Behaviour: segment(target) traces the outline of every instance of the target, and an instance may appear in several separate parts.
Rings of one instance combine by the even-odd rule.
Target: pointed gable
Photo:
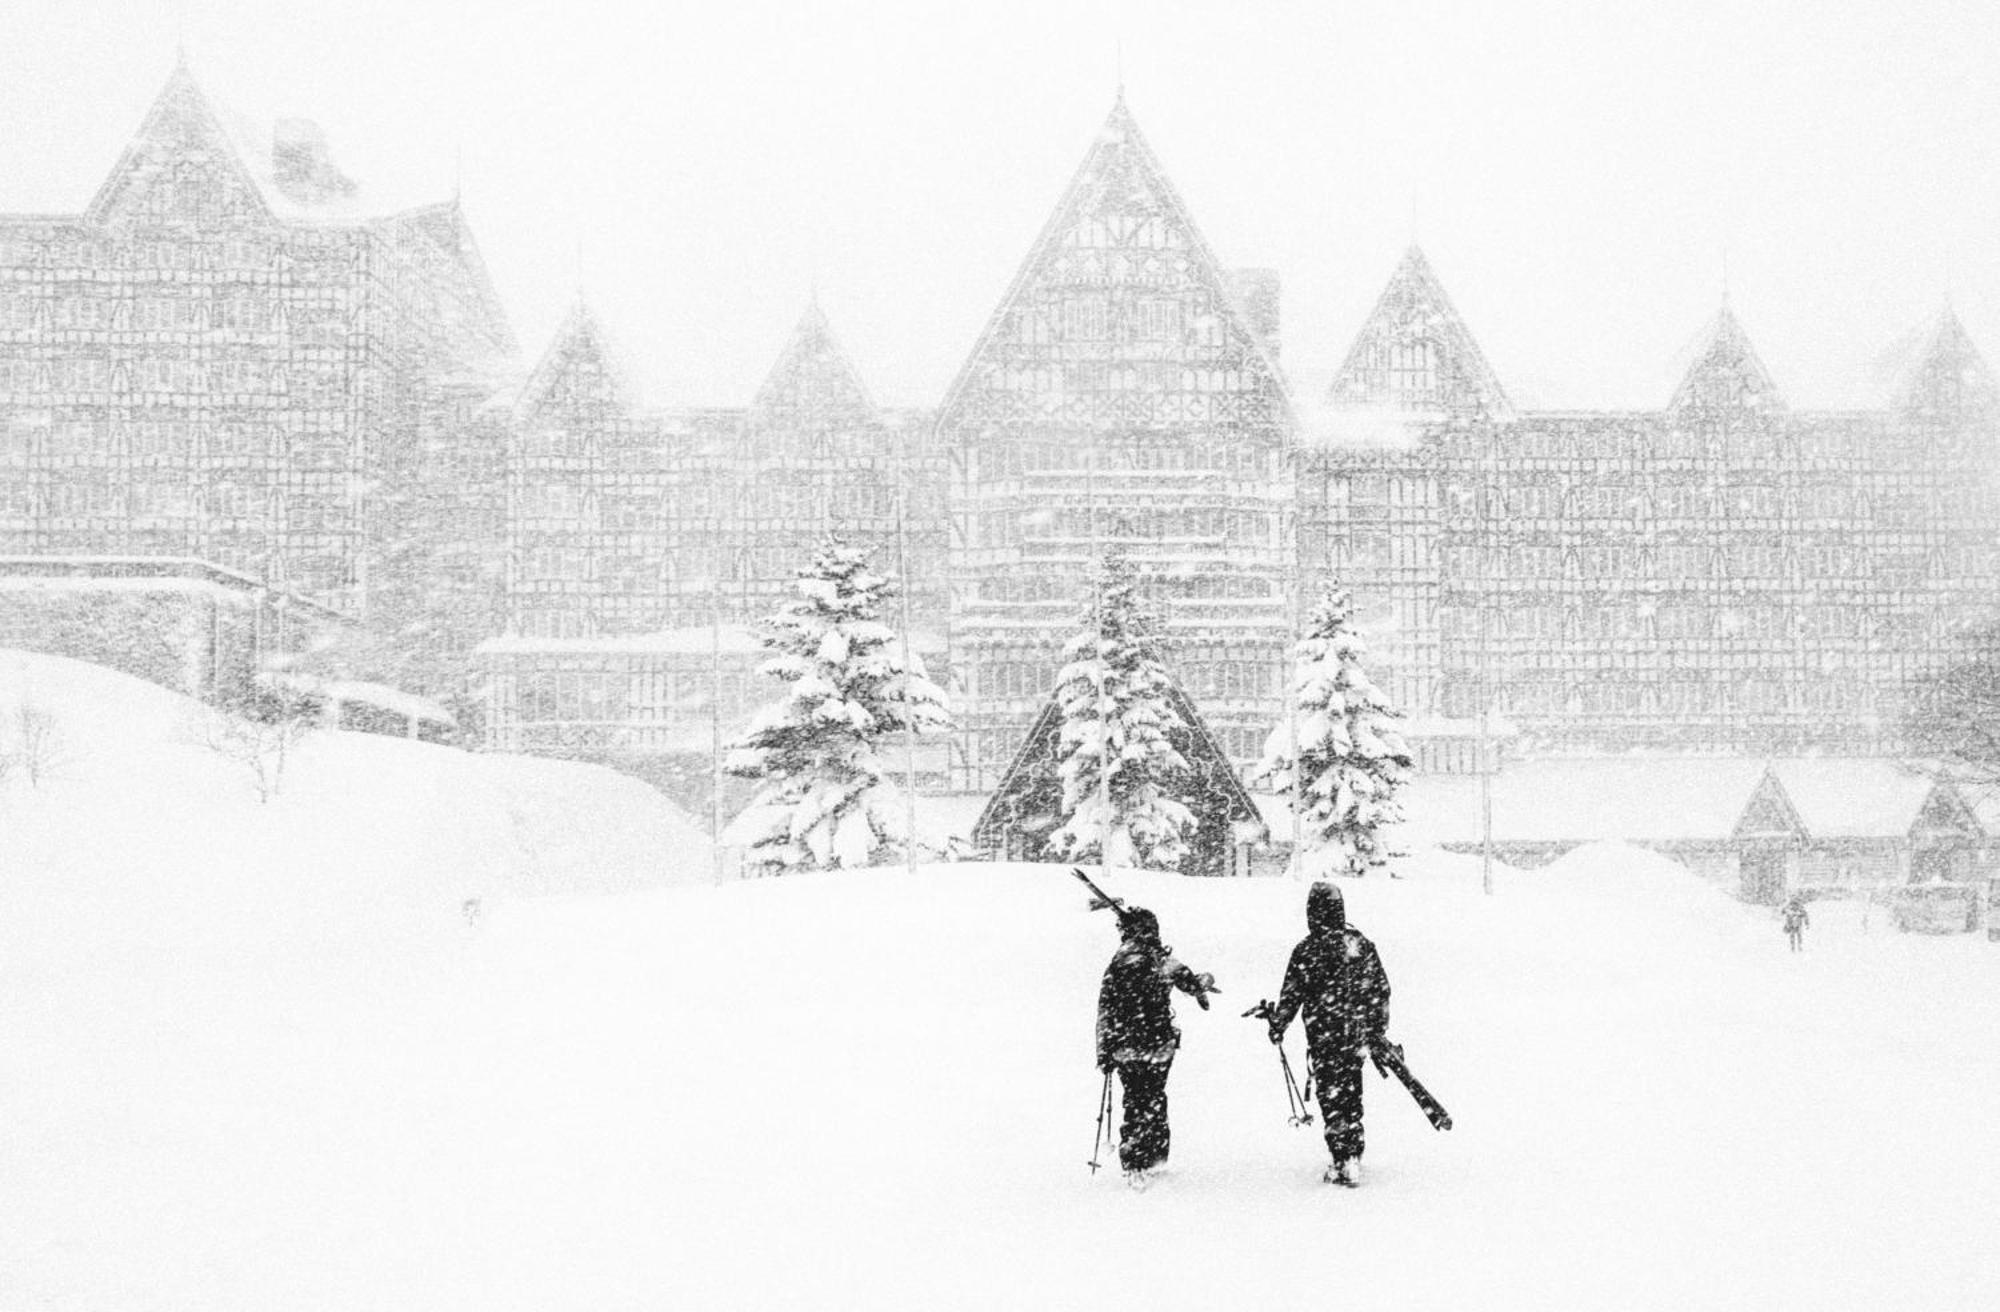
[[[272,218],[268,205],[185,63],[177,64],[135,136],[99,190],[86,213],[90,222],[106,225],[141,223],[202,224]]]
[[[1166,730],[1169,743],[1189,766],[1179,797],[1195,814],[1196,826],[1180,873],[1195,875],[1225,875],[1239,828],[1262,825],[1259,811],[1216,738],[1178,683],[1168,680],[1166,698],[1178,721]],[[1062,792],[1061,716],[1057,698],[1050,697],[973,828],[974,845],[1028,861],[1045,860],[1044,842],[1059,827]]]
[[[1733,313],[1725,303],[1717,315],[1669,403],[1669,412],[1743,410],[1767,413],[1782,412],[1785,403]]]
[[[582,299],[577,300],[523,388],[518,407],[524,415],[558,422],[597,416],[614,417],[628,415],[633,405],[630,383],[605,332]]]
[[[850,432],[876,423],[877,411],[852,364],[836,340],[815,297],[801,317],[789,341],[753,399],[749,415],[750,426],[759,431],[795,434],[808,439],[834,432]]]
[[[1952,308],[1945,307],[1925,349],[1905,378],[1896,407],[1911,419],[1951,422],[1993,415],[2000,407],[2000,395],[1991,372]]]
[[[1356,338],[1328,393],[1329,402],[1337,407],[1389,407],[1415,416],[1509,418],[1512,408],[1485,358],[1419,247],[1412,245],[1403,257]]]
[[[458,199],[412,209],[373,223],[452,294],[440,303],[450,327],[486,341],[494,351],[510,355],[517,349],[512,328]]]
[[[1281,373],[1235,290],[1142,135],[1121,94],[939,409],[939,428],[965,430],[993,423],[1129,430],[1202,426],[1220,419],[1251,427],[1290,423],[1290,405]]]
[[[1940,838],[1976,838],[1985,836],[1985,831],[1974,810],[1961,792],[1948,780],[1940,778],[1926,795],[1918,814],[1910,829],[1910,836],[1915,840],[1936,840]]]
[[[1767,767],[1735,823],[1732,835],[1734,840],[1755,839],[1792,841],[1806,837],[1804,825],[1795,806],[1774,771]]]

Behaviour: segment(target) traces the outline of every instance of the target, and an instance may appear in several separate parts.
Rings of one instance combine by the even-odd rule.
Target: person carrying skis
[[[1133,1187],[1144,1188],[1150,1173],[1167,1160],[1170,1144],[1166,1084],[1181,1035],[1172,1017],[1171,989],[1177,988],[1193,996],[1201,1009],[1209,1009],[1208,993],[1218,992],[1212,975],[1198,974],[1174,958],[1171,949],[1162,944],[1157,916],[1148,909],[1117,907],[1122,941],[1103,974],[1096,1025],[1097,1069],[1107,1074],[1117,1072],[1124,1101],[1119,1153],[1121,1166]]]
[[[1364,1144],[1361,1072],[1366,1050],[1389,1051],[1386,1036],[1390,987],[1376,948],[1363,933],[1346,922],[1342,895],[1334,885],[1321,881],[1310,887],[1307,903],[1308,932],[1291,953],[1278,1002],[1267,1017],[1271,1043],[1281,1044],[1292,1018],[1302,1010],[1312,1079],[1317,1087],[1326,1143],[1332,1158],[1324,1180],[1352,1187],[1358,1185]]]
[[[1809,924],[1809,918],[1803,899],[1795,893],[1788,898],[1782,909],[1782,926],[1788,938],[1791,952],[1802,951],[1802,936],[1804,928]]]

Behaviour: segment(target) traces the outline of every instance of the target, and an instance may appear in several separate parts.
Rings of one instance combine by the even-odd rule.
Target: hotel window
[[[1103,300],[1096,298],[1076,298],[1063,302],[1063,333],[1066,340],[1103,340],[1108,334],[1108,316],[1107,307]]]
[[[1401,394],[1428,394],[1437,389],[1433,346],[1427,339],[1392,343],[1389,349],[1389,387],[1391,392]]]

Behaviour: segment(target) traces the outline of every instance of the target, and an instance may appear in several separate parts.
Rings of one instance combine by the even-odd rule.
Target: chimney
[[[352,194],[357,188],[331,161],[325,133],[316,122],[300,118],[279,119],[275,126],[272,151],[273,177],[279,192],[300,204],[313,205]]]
[[[1274,357],[1280,352],[1280,278],[1276,269],[1246,268],[1230,270],[1228,277],[1231,292],[1253,330],[1262,338],[1267,349]]]

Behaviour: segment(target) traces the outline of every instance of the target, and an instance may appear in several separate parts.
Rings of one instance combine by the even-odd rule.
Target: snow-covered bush
[[[319,726],[325,705],[318,697],[278,686],[262,685],[203,715],[200,737],[212,751],[242,766],[248,772],[260,802],[268,802],[282,790],[286,768],[299,743]]]
[[[15,775],[24,778],[31,787],[39,787],[59,766],[63,753],[63,742],[56,717],[32,702],[23,700],[10,713],[0,718],[0,783]]]
[[[1306,632],[1295,645],[1288,722],[1281,722],[1268,737],[1262,758],[1250,777],[1253,784],[1269,787],[1295,804],[1300,857],[1314,872],[1359,876],[1386,865],[1389,858],[1380,830],[1403,819],[1396,795],[1407,780],[1412,760],[1394,722],[1401,717],[1371,681],[1365,669],[1366,645],[1355,626],[1352,602],[1345,590],[1332,587],[1313,610]]]
[[[1196,817],[1174,792],[1188,766],[1167,735],[1181,723],[1168,698],[1169,677],[1160,658],[1160,620],[1143,605],[1131,561],[1116,551],[1106,557],[1082,618],[1082,630],[1066,644],[1067,663],[1058,675],[1056,694],[1060,718],[1061,824],[1049,837],[1047,851],[1057,858],[1174,870],[1184,860]]]
[[[763,625],[762,643],[774,654],[760,669],[789,685],[784,698],[757,711],[747,732],[732,744],[724,765],[729,774],[766,783],[756,800],[730,827],[729,841],[748,847],[751,870],[771,874],[872,864],[907,841],[904,793],[888,780],[877,746],[894,734],[938,732],[951,726],[943,693],[929,680],[919,659],[880,620],[894,585],[869,567],[868,552],[833,541],[817,551],[810,567],[797,572],[797,597]]]

